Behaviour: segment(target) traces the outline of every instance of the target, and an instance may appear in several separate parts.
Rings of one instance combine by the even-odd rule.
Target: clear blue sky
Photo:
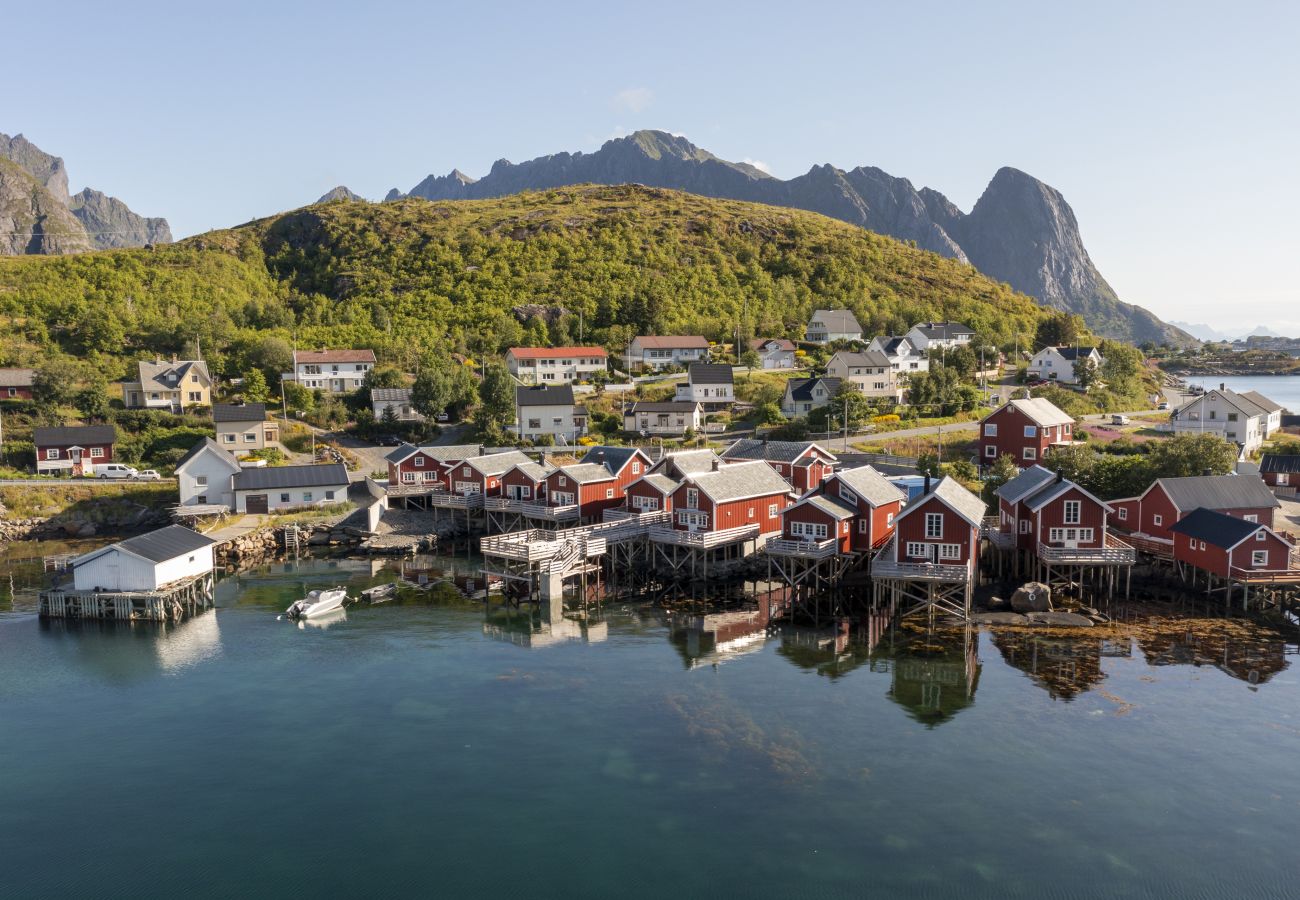
[[[1059,188],[1075,209],[1094,260],[1121,296],[1169,318],[1246,329],[1260,322],[1300,334],[1300,292],[1294,270],[1300,243],[1300,7],[1294,4],[1018,3],[557,3],[277,2],[198,4],[111,2],[13,5],[5,10],[5,68],[11,80],[0,114],[0,131],[26,136],[67,161],[73,191],[89,184],[123,199],[141,214],[167,216],[177,237],[302,205],[339,183],[373,199],[454,167],[479,176],[500,156],[517,161],[560,150],[593,150],[609,137],[647,126],[677,132],[725,158],[757,160],[783,178],[818,164],[873,165],[941,191],[968,210],[998,166],[1015,165]]]

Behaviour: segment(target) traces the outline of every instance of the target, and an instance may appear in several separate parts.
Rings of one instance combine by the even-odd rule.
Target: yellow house
[[[158,359],[152,362],[142,361],[138,364],[138,380],[122,383],[124,405],[128,408],[161,409],[178,413],[194,407],[211,407],[212,381],[205,362],[201,360],[173,360],[169,362]]]

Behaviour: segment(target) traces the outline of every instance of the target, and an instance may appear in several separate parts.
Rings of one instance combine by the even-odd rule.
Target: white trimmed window
[[[417,455],[414,459],[413,465],[416,467],[424,467],[425,463],[425,459],[422,455]]]
[[[91,447],[89,453],[89,454],[92,459],[101,458],[104,456],[104,451],[102,447]]]
[[[1033,425],[1024,426],[1024,437],[1029,438],[1036,438],[1038,433],[1037,431],[1037,427]]]
[[[957,544],[946,543],[939,545],[939,558],[943,560],[958,560],[961,556],[961,545]]]
[[[698,503],[699,493],[697,488],[688,488],[686,494],[687,507],[693,509],[698,508]]]
[[[632,500],[632,508],[643,510],[658,510],[658,498],[638,495],[633,495]]]
[[[562,487],[567,487],[567,477],[562,475],[557,477],[557,486]]]
[[[634,475],[640,474],[641,470],[641,464],[637,461],[634,460],[631,465],[631,473]]]
[[[614,496],[614,488],[606,488],[605,499],[612,499]]]
[[[1261,529],[1255,533],[1255,537],[1254,539],[1258,542],[1266,540],[1267,536],[1266,532]]]
[[[1263,567],[1268,565],[1268,550],[1258,550],[1252,552],[1252,566],[1257,567]]]
[[[402,482],[410,484],[415,483],[417,479],[417,474],[413,472],[403,472],[401,476]]]
[[[927,545],[923,542],[907,542],[906,547],[906,556],[913,558],[921,558],[928,557]]]
[[[1030,519],[1024,519],[1019,522],[1020,528],[1020,533],[1025,534],[1030,533],[1031,523]]]
[[[1163,523],[1163,516],[1160,514],[1153,514],[1153,524],[1156,526],[1161,526]]]
[[[50,448],[46,450],[46,459],[50,460],[59,459],[59,450],[56,448]]]
[[[771,518],[777,516],[779,513],[779,508],[778,504],[773,503],[768,505],[768,517]]]
[[[223,440],[226,443],[232,443],[236,442],[236,436],[230,433],[222,434]]]
[[[943,538],[943,515],[940,513],[927,513],[925,519],[925,536],[928,538]]]
[[[790,531],[793,536],[819,540],[827,538],[827,526],[823,523],[816,523],[800,522],[796,521],[791,523]]]
[[[1035,460],[1037,457],[1037,452],[1036,448],[1030,447],[1023,448],[1023,459],[1028,460]]]
[[[996,437],[998,433],[998,425],[995,423],[986,423],[984,427],[984,433],[986,437]]]
[[[1117,518],[1122,521],[1127,520],[1128,516],[1128,509],[1124,507],[1118,507],[1116,511]]]
[[[1254,523],[1258,523],[1258,517],[1255,513],[1250,515],[1244,515],[1243,520],[1247,522]]]
[[[1064,523],[1067,525],[1076,525],[1080,523],[1081,519],[1081,502],[1076,500],[1070,500],[1064,502]]]
[[[869,533],[870,523],[868,519],[864,518],[859,520],[859,533],[864,534]]]
[[[852,491],[845,487],[841,486],[839,492],[839,497],[852,505],[856,505],[858,501],[857,495]]]
[[[708,527],[708,514],[703,512],[688,510],[678,512],[678,523],[684,525],[698,527]]]
[[[985,446],[985,456],[989,458],[995,458],[997,453],[997,448],[993,445],[990,444]]]

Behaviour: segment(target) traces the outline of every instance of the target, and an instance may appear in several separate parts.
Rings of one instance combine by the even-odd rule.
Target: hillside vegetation
[[[427,352],[489,355],[515,344],[603,343],[616,350],[635,333],[701,333],[717,341],[744,334],[798,337],[813,308],[848,306],[871,334],[903,330],[917,321],[947,317],[967,322],[994,344],[1026,343],[1047,312],[1030,299],[962,264],[818,214],[636,186],[584,186],[478,201],[329,202],[193,238],[175,245],[58,257],[0,259],[0,327],[6,334],[0,364],[37,364],[56,353],[77,357],[102,378],[123,378],[133,358],[192,353],[197,340],[214,373],[230,378],[259,366],[272,376],[290,347],[373,346],[382,360],[410,368]]]

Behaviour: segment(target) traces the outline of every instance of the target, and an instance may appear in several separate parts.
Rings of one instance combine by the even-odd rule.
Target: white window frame
[[[401,482],[408,484],[414,484],[417,479],[417,473],[409,471],[405,471],[401,473]]]
[[[1063,519],[1064,524],[1069,525],[1077,525],[1081,523],[1081,501],[1077,500],[1064,500]]]
[[[1125,507],[1116,507],[1116,513],[1117,519],[1122,521],[1126,521],[1128,517],[1128,509]]]
[[[779,504],[773,503],[768,505],[768,517],[771,518],[776,517],[779,513]]]
[[[998,427],[997,423],[986,423],[984,427],[984,433],[985,437],[998,437]]]
[[[995,445],[990,444],[985,446],[985,456],[988,458],[996,458],[997,449]]]
[[[858,527],[859,534],[865,534],[869,533],[870,523],[868,519],[864,517],[859,520]]]
[[[417,455],[414,459],[413,464],[416,467],[424,467],[425,462],[425,458],[421,455]]]
[[[928,544],[924,542],[906,542],[906,556],[909,558],[915,558],[920,557],[928,559],[929,557]]]
[[[1163,526],[1163,518],[1162,514],[1153,514],[1153,525],[1158,526]]]
[[[1268,565],[1268,550],[1257,550],[1252,552],[1252,567],[1257,568],[1263,567]]]
[[[1024,447],[1022,457],[1025,460],[1037,460],[1037,449],[1033,447]]]
[[[1031,527],[1031,520],[1027,519],[1021,519],[1019,525],[1019,530],[1021,534],[1029,534]]]
[[[960,560],[961,556],[961,545],[953,543],[944,543],[939,545],[939,560]]]
[[[104,451],[102,447],[91,447],[89,450],[89,456],[93,459],[104,458]]]
[[[939,539],[943,538],[944,526],[944,517],[942,513],[925,513],[925,536],[928,540],[932,538]]]
[[[1038,431],[1037,426],[1033,425],[1024,426],[1023,436],[1026,438],[1038,438]]]

